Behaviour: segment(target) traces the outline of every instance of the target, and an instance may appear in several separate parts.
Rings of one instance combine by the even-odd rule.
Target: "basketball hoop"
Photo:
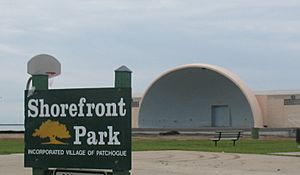
[[[56,73],[51,71],[49,71],[45,73],[48,75],[49,81],[48,79],[49,87],[53,87],[54,79],[51,78],[56,76]]]
[[[60,75],[61,71],[61,65],[59,61],[57,59],[50,55],[45,54],[42,54],[35,56],[32,58],[30,60],[27,65],[27,72],[31,75],[48,75],[49,78],[52,78],[56,76]]]
[[[54,77],[56,74],[56,72],[46,72],[46,73],[50,79],[51,78]]]

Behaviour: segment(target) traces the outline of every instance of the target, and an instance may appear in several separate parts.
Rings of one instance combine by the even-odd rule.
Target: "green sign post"
[[[58,89],[48,90],[48,75],[32,75],[32,85],[36,89],[32,92],[25,90],[25,97],[25,167],[33,167],[33,175],[41,175],[54,174],[49,168],[68,168],[91,169],[108,169],[112,170],[114,175],[127,175],[131,169],[131,102],[132,98],[131,85],[131,71],[124,66],[115,71],[115,88],[109,88],[68,89]]]
[[[36,90],[48,90],[48,75],[33,75],[32,78],[32,86],[35,87]],[[35,175],[46,175],[47,171],[47,168],[37,167],[39,168],[33,168],[32,170],[32,174]],[[25,146],[26,144],[26,136],[25,138]],[[26,126],[25,127],[25,135],[26,133]],[[25,101],[27,97],[28,96],[25,96]],[[24,153],[26,154],[26,148]],[[27,93],[24,94],[28,94],[28,90]],[[26,121],[25,121],[25,125],[26,125]],[[26,120],[26,118],[24,119]],[[25,164],[25,161],[24,162]]]
[[[131,88],[131,75],[132,71],[130,70],[125,66],[122,66],[116,70],[115,71],[115,87],[118,88]],[[123,170],[114,169],[113,172],[114,175],[128,175],[130,174],[129,170],[131,169]],[[131,130],[130,131],[130,141],[131,139]],[[131,129],[131,123],[130,124],[129,123]],[[131,116],[130,117],[131,119]]]

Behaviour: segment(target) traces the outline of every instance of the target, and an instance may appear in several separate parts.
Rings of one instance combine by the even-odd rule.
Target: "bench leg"
[[[233,142],[233,146],[235,146],[235,141],[236,143],[235,139]]]
[[[217,141],[213,141],[215,142],[215,147],[217,147]]]

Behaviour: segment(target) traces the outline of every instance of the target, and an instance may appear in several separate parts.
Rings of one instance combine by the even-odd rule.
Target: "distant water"
[[[0,124],[0,131],[24,131],[25,130],[23,125],[6,125]]]

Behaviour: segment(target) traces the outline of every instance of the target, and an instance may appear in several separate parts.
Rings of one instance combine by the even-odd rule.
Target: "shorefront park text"
[[[47,104],[44,99],[29,99],[28,104],[27,116],[31,118],[40,117],[64,117],[71,116],[71,118],[76,117],[104,117],[122,117],[126,116],[125,102],[122,97],[117,103],[113,102],[107,103],[88,103],[86,98],[82,97],[78,100],[78,103],[64,104]],[[118,138],[120,131],[114,131],[114,126],[107,126],[106,128],[102,128],[101,131],[88,131],[85,126],[73,126],[74,131],[75,135],[73,143],[75,145],[82,145],[82,138],[86,138],[85,141],[87,145],[119,145],[121,144]]]
[[[124,102],[123,98],[120,98],[119,102],[97,103],[88,103],[86,98],[85,97],[81,97],[78,101],[78,103],[64,104],[52,104],[50,105],[45,103],[44,99],[30,99],[28,102],[27,107],[28,105],[27,116],[30,117],[65,117],[69,116],[74,117],[96,117],[94,116],[100,117],[104,116],[109,117],[116,117],[120,116],[121,117],[126,116],[126,111],[125,107],[126,105]]]

